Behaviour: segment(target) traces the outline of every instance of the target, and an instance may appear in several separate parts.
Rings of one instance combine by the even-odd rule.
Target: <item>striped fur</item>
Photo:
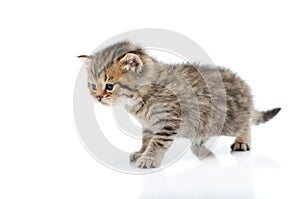
[[[143,125],[143,142],[140,150],[131,154],[130,159],[136,162],[137,166],[143,168],[159,167],[165,153],[172,144],[177,136],[190,138],[193,149],[202,146],[209,137],[222,135],[238,137],[232,146],[232,150],[250,150],[250,123],[260,123],[269,120],[278,113],[280,109],[260,113],[253,108],[252,95],[248,86],[238,76],[227,69],[214,66],[208,66],[188,63],[184,64],[175,64],[169,65],[156,60],[148,55],[144,49],[129,42],[119,42],[104,49],[90,56],[80,56],[87,62],[88,80],[88,85],[92,96],[98,101],[107,105],[125,101],[127,110]],[[114,88],[110,92],[106,88],[106,84],[113,84]],[[130,52],[130,60],[123,59]],[[97,90],[93,90],[93,84],[97,85]]]

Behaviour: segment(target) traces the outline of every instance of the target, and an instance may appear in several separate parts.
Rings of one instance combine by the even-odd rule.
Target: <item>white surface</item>
[[[299,171],[298,141],[300,137],[298,121],[299,113],[299,60],[300,33],[299,28],[299,7],[296,1],[252,1],[245,3],[238,1],[183,2],[170,4],[165,1],[153,1],[145,3],[138,1],[103,2],[97,1],[32,1],[11,1],[1,2],[0,11],[1,32],[0,43],[1,64],[0,83],[1,96],[0,113],[0,198],[155,198],[217,198],[299,198],[298,180],[300,176]],[[222,139],[214,150],[216,156],[199,161],[189,152],[179,161],[161,172],[142,176],[119,173],[106,168],[94,160],[84,149],[79,140],[73,123],[72,108],[72,96],[73,88],[81,63],[75,56],[91,52],[100,43],[114,35],[125,31],[146,27],[153,27],[171,29],[186,35],[200,44],[216,64],[227,66],[234,70],[250,84],[254,93],[257,107],[264,110],[278,106],[283,107],[282,111],[271,123],[253,128],[253,150],[249,153],[231,154],[229,150],[231,139]]]

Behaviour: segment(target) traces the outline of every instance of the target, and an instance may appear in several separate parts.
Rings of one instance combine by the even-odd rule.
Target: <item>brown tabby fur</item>
[[[237,137],[231,148],[235,151],[245,151],[250,150],[251,124],[263,123],[274,117],[280,111],[280,107],[263,113],[254,109],[251,91],[244,81],[235,74],[225,68],[187,63],[183,64],[166,64],[156,60],[148,55],[144,49],[129,42],[120,42],[103,49],[91,56],[78,56],[86,61],[88,76],[88,84],[91,94],[95,100],[107,105],[125,100],[127,110],[143,125],[143,135],[142,146],[140,150],[130,155],[130,161],[136,161],[137,166],[141,168],[153,168],[159,166],[166,152],[176,137],[185,137],[191,140],[191,148],[195,155],[199,156],[199,151],[209,137],[222,135]],[[106,88],[106,84],[113,84],[114,88],[110,91]],[[93,83],[98,89],[93,90]]]

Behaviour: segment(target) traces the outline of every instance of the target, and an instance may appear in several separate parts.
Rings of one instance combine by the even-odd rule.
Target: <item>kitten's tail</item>
[[[258,125],[264,123],[268,121],[278,114],[278,112],[282,109],[280,108],[274,108],[274,109],[266,111],[260,111],[254,110],[252,114],[252,124],[254,125]]]

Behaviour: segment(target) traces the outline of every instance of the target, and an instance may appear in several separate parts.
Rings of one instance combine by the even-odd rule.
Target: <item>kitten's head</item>
[[[120,42],[105,48],[91,56],[84,55],[78,56],[80,59],[84,60],[87,65],[88,79],[88,87],[93,98],[98,102],[100,102],[105,105],[109,105],[113,102],[116,102],[123,98],[128,98],[132,97],[135,91],[136,86],[132,78],[133,77],[142,73],[144,64],[147,58],[145,58],[146,54],[143,49],[138,46],[132,44],[128,42]]]

